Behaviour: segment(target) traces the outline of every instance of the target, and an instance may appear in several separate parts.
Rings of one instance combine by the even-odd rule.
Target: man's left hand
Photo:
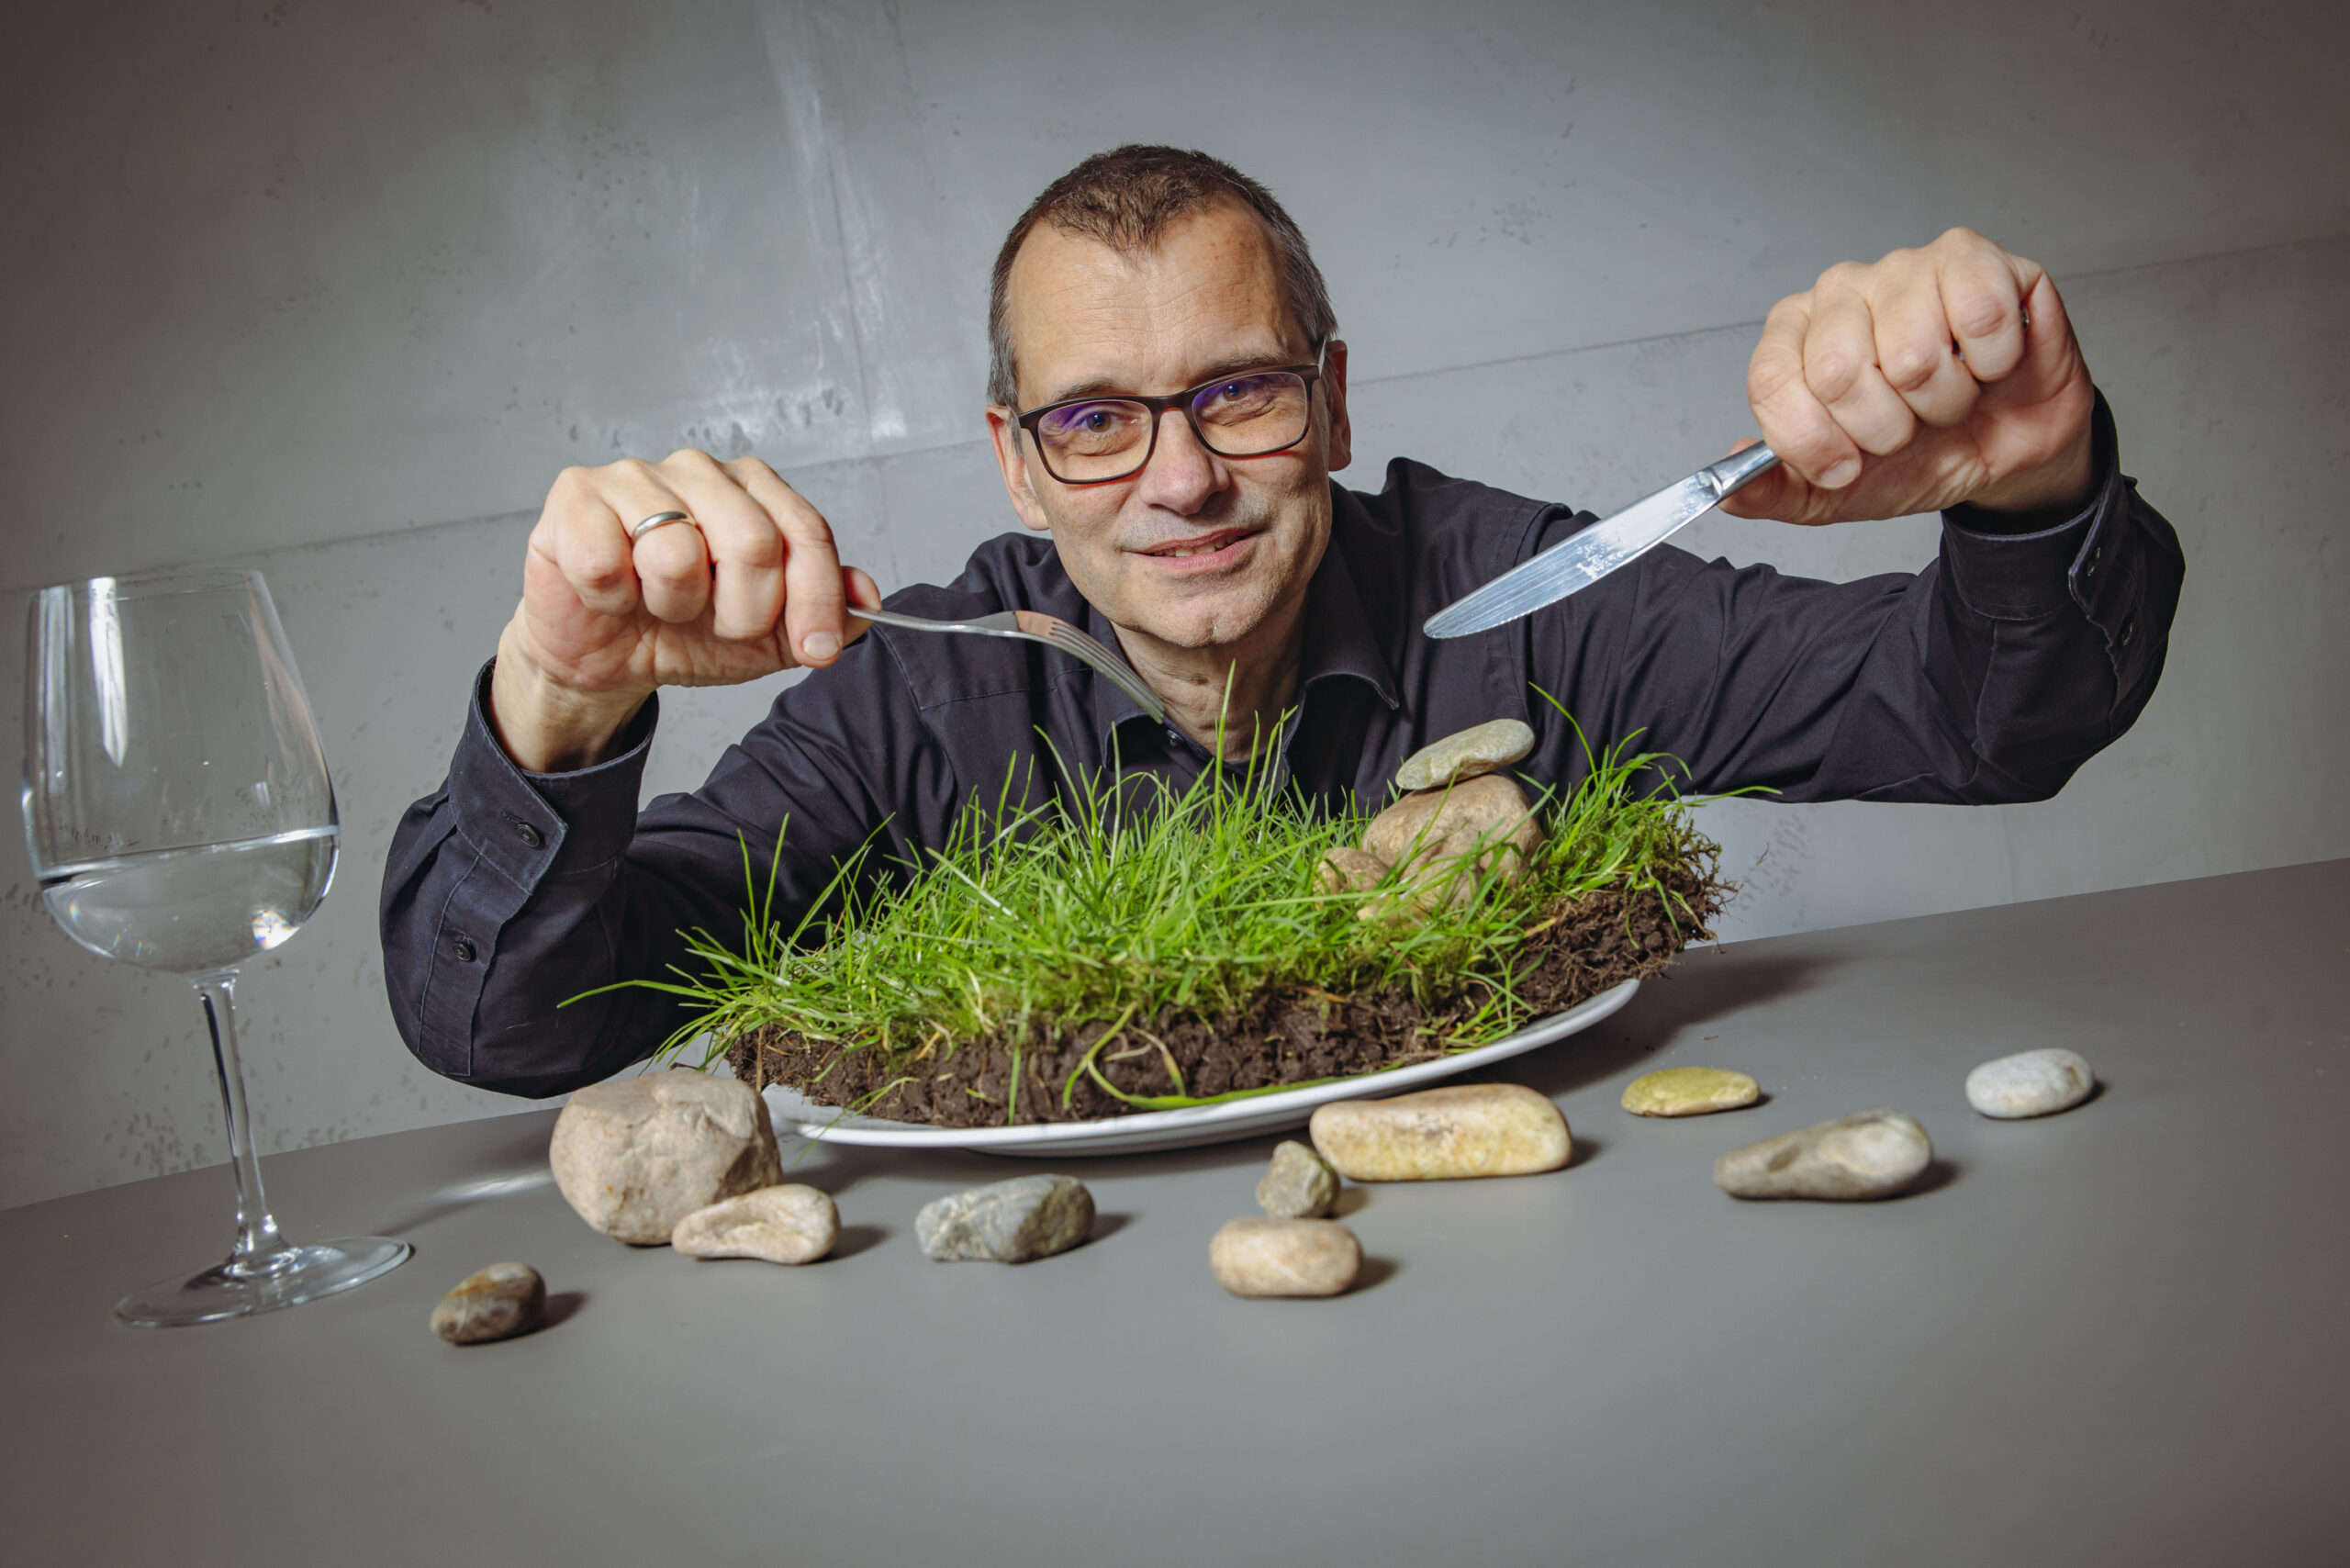
[[[1740,515],[1816,524],[1937,511],[1964,502],[1995,511],[2045,514],[2086,506],[2094,480],[2090,429],[2093,388],[2056,288],[2042,268],[1961,227],[1922,249],[1896,251],[1873,265],[1841,263],[1826,271],[1810,291],[1783,299],[1771,310],[1749,368],[1748,397],[1763,435],[1783,464],[1740,491],[1723,509]]]

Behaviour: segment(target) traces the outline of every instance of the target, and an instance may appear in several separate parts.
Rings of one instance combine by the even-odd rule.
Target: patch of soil
[[[969,1042],[947,1054],[890,1063],[870,1049],[848,1049],[770,1025],[732,1041],[727,1058],[738,1077],[757,1086],[781,1082],[815,1102],[893,1120],[952,1126],[1098,1119],[1140,1110],[1102,1089],[1080,1066],[1111,1026],[1098,1020],[1069,1031],[1033,1022],[1025,1038]],[[1125,1027],[1093,1061],[1101,1075],[1126,1094],[1208,1096],[1377,1070],[1444,1055],[1443,1042],[1468,1006],[1432,1015],[1400,990],[1355,998],[1298,989],[1269,991],[1239,1013],[1214,1019],[1166,1012]],[[1673,919],[1658,893],[1604,890],[1562,905],[1523,947],[1516,990],[1535,1016],[1563,1011],[1627,980],[1661,973],[1686,942],[1705,938],[1728,890],[1708,878],[1684,871],[1673,889]]]

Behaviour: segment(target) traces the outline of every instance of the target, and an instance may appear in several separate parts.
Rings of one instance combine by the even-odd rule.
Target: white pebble
[[[1985,1062],[1969,1073],[1964,1088],[1969,1103],[1983,1115],[2003,1120],[2042,1116],[2065,1111],[2086,1100],[2096,1085],[2090,1066],[2080,1055],[2065,1048],[2042,1048]]]
[[[802,1184],[781,1184],[727,1199],[685,1216],[672,1232],[672,1247],[681,1254],[699,1259],[755,1259],[785,1265],[803,1264],[823,1257],[836,1242],[839,1227],[836,1206],[830,1194]]]

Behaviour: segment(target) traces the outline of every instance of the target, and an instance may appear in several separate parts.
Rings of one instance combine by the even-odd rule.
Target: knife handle
[[[1781,462],[1778,456],[1766,443],[1757,443],[1699,471],[1696,476],[1712,489],[1716,501],[1725,498]]]

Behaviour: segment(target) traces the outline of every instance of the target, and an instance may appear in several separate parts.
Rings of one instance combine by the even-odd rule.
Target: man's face
[[[1033,442],[1001,409],[989,411],[1008,491],[1027,525],[1052,532],[1062,565],[1082,594],[1125,631],[1178,648],[1199,649],[1242,643],[1272,617],[1297,605],[1329,539],[1329,473],[1349,460],[1343,396],[1344,346],[1334,344],[1313,396],[1311,429],[1295,446],[1270,454],[1232,459],[1205,450],[1179,409],[1161,415],[1155,450],[1141,473],[1106,484],[1064,485],[1038,461]],[[1312,349],[1286,308],[1272,252],[1254,214],[1233,203],[1181,220],[1150,252],[1131,255],[1043,224],[1025,240],[1013,267],[1006,301],[1023,410],[1087,394],[1172,394],[1243,369],[1294,365],[1311,361]]]

